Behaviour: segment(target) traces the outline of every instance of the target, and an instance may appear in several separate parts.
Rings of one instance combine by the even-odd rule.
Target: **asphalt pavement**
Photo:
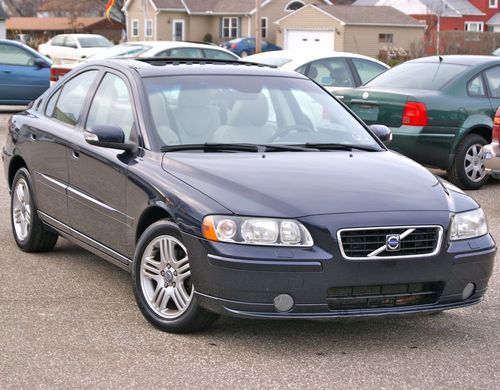
[[[146,322],[136,307],[129,274],[63,239],[59,240],[54,251],[46,254],[29,254],[20,251],[13,240],[9,219],[9,195],[2,169],[0,175],[0,334],[0,389],[98,388],[219,389],[231,388],[404,389],[500,389],[500,275],[498,254],[489,289],[483,302],[478,305],[434,315],[424,315],[390,318],[324,321],[268,321],[221,318],[209,330],[193,335],[174,335],[158,331]],[[484,207],[495,240],[500,241],[500,181],[490,181],[484,188],[470,193]],[[12,109],[0,108],[0,146],[6,138],[6,121]]]

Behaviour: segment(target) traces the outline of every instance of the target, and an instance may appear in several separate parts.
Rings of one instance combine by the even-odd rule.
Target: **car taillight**
[[[70,69],[62,68],[52,68],[51,66],[50,75],[50,81],[55,82],[57,81],[63,76],[70,71]]]
[[[427,126],[428,122],[427,110],[425,104],[420,102],[415,102],[409,101],[405,104],[402,120],[402,124],[409,126]]]
[[[495,114],[494,123],[493,121],[492,139],[495,143],[495,141],[500,143],[500,108],[498,108]]]
[[[238,44],[235,43],[231,44],[231,48],[234,49],[238,48],[237,47],[237,45]]]

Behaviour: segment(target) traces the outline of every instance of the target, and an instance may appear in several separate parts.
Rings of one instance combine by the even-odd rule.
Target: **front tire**
[[[134,258],[132,274],[136,301],[144,317],[153,325],[161,330],[174,333],[188,333],[200,330],[207,327],[217,319],[217,315],[206,310],[197,303],[191,276],[191,269],[188,251],[184,244],[179,230],[175,224],[167,221],[159,221],[148,227],[139,240]]]
[[[240,53],[240,57],[243,58],[249,55],[249,53],[245,50],[244,50]]]
[[[31,176],[26,168],[22,168],[17,171],[13,181],[11,195],[11,223],[14,236],[16,243],[23,251],[30,252],[43,252],[52,250],[57,242],[58,235],[45,229],[37,214],[37,209],[33,191]]]
[[[481,136],[477,134],[469,134],[461,141],[456,150],[455,157],[452,166],[447,172],[449,180],[462,189],[479,189],[482,185],[486,183],[489,177],[486,173],[484,162],[484,157],[483,146],[487,144],[487,141]]]

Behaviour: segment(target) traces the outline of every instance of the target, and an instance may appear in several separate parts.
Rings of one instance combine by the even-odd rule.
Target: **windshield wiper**
[[[178,151],[201,150],[205,152],[227,151],[236,152],[256,152],[261,153],[273,151],[314,151],[310,148],[299,145],[298,146],[292,145],[268,144],[233,143],[204,143],[202,144],[167,145],[160,148],[161,152],[174,152]]]
[[[353,149],[367,151],[379,151],[380,149],[375,148],[371,146],[359,145],[346,144],[330,143],[306,143],[303,147],[316,149],[321,150],[339,150],[352,151]]]

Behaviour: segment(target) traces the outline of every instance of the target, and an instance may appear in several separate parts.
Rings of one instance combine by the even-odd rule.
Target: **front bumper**
[[[193,280],[198,302],[204,307],[218,313],[251,318],[291,318],[314,319],[342,317],[375,316],[437,311],[466,306],[480,302],[486,290],[492,272],[496,249],[495,242],[489,234],[475,239],[447,243],[448,225],[443,223],[444,239],[439,254],[430,257],[395,259],[348,260],[342,257],[336,238],[336,231],[342,227],[380,226],[380,218],[389,226],[399,225],[436,224],[435,220],[430,222],[424,213],[408,213],[402,217],[400,213],[372,213],[360,215],[347,214],[319,216],[300,219],[315,237],[315,246],[311,248],[260,247],[210,242],[191,235],[184,235],[184,240],[190,254]],[[336,308],[331,305],[332,300],[329,292],[342,287],[391,286],[402,285],[437,285],[435,299],[421,304],[402,305],[391,307]],[[286,312],[277,311],[273,303],[276,295],[289,294],[294,300],[293,308]],[[462,296],[465,286],[474,282],[475,289],[473,295],[464,300]],[[442,222],[451,220],[448,212],[441,212],[438,219]]]
[[[500,179],[500,144],[497,142],[495,142],[484,146],[484,150],[483,153],[491,158],[485,160],[485,164],[486,172],[496,179]]]

